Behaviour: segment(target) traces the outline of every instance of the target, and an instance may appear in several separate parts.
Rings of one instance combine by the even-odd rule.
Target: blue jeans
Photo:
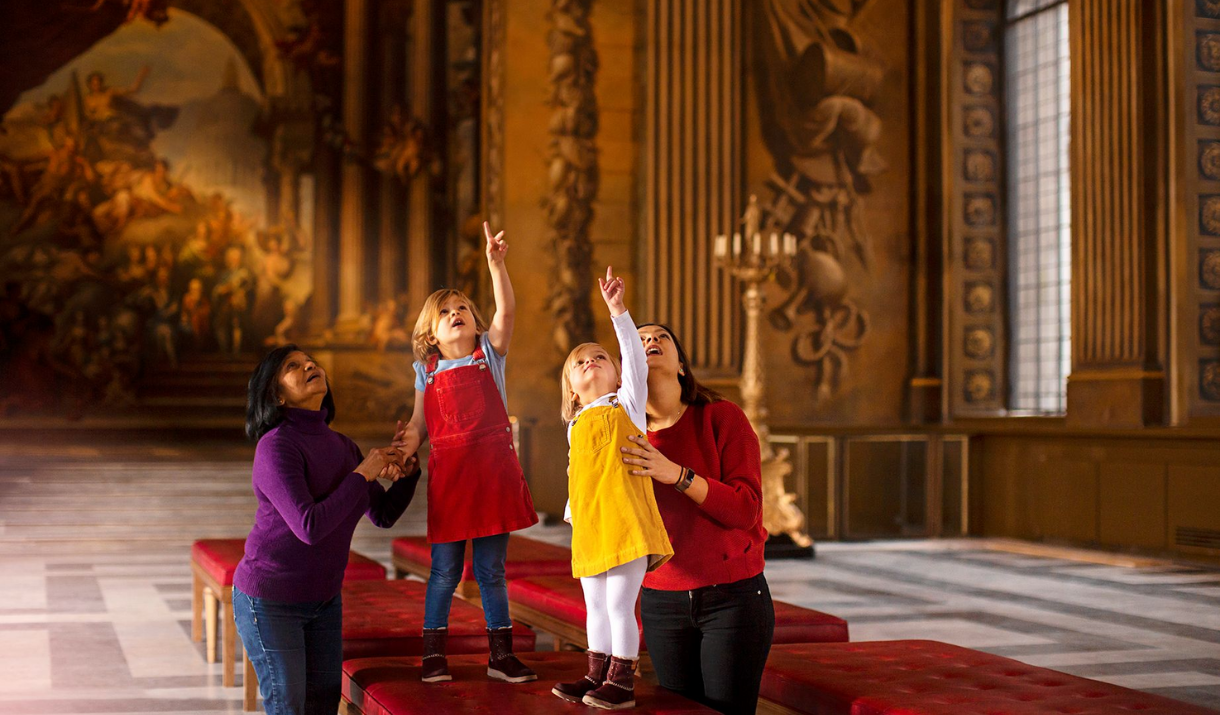
[[[512,626],[509,614],[505,566],[509,533],[473,539],[473,569],[480,591],[487,627],[491,629],[507,628]],[[432,544],[431,550],[431,571],[426,590],[424,628],[447,628],[452,599],[463,572],[465,548],[465,541]]]
[[[267,715],[335,715],[341,696],[342,661],[342,608],[340,595],[323,602],[287,603],[249,596],[234,586],[232,608],[238,633],[258,678]]]

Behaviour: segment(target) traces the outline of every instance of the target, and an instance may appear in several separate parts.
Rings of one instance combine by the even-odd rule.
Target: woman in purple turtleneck
[[[417,462],[404,463],[400,453],[392,448],[373,449],[366,458],[351,439],[330,429],[335,410],[325,371],[293,344],[273,350],[254,371],[249,382],[246,435],[258,441],[253,468],[253,485],[258,504],[255,523],[245,543],[245,555],[234,574],[233,609],[237,629],[258,677],[267,714],[333,715],[339,705],[341,686],[342,640],[341,589],[354,530],[364,514],[379,527],[390,528],[410,504],[420,473]],[[386,490],[376,481],[380,476],[394,483]]]

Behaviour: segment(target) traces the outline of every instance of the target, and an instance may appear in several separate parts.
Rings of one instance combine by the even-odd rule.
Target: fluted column
[[[1068,421],[1100,427],[1131,427],[1160,422],[1163,412],[1164,375],[1160,363],[1156,248],[1161,235],[1155,208],[1160,128],[1154,108],[1159,92],[1156,67],[1159,51],[1153,43],[1159,18],[1155,4],[1138,0],[1075,0],[1071,1],[1072,113],[1072,369],[1068,382]]]
[[[362,309],[364,290],[365,199],[368,188],[367,169],[352,156],[343,159],[339,247],[339,312],[335,328],[342,334],[357,325]],[[366,118],[369,35],[369,0],[345,0],[342,123],[348,140],[356,147],[363,148],[367,145]]]

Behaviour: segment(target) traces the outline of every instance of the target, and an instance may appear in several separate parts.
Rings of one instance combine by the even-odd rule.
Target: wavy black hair
[[[690,360],[685,349],[672,328],[667,325],[659,323],[643,323],[637,325],[637,330],[644,327],[658,327],[664,330],[669,336],[678,353],[680,367],[684,369],[684,374],[679,374],[678,379],[681,386],[681,401],[686,404],[708,404],[725,399],[721,394],[701,384],[694,375]]]
[[[296,344],[288,344],[276,348],[268,353],[253,371],[248,383],[248,391],[245,430],[247,437],[253,441],[258,441],[262,436],[282,422],[285,408],[279,403],[278,390],[278,375],[281,367],[288,356],[299,349]],[[328,380],[327,392],[323,399],[322,409],[326,411],[325,423],[330,424],[335,416],[335,404]]]

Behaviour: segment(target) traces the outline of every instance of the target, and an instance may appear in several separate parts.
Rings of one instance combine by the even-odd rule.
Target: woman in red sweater
[[[683,347],[669,327],[653,324],[638,327],[648,360],[647,439],[633,438],[638,447],[624,450],[624,462],[633,466],[632,474],[653,478],[657,504],[675,552],[671,560],[646,576],[641,601],[645,640],[661,685],[726,713],[755,713],[760,682],[774,631],[774,607],[763,572],[765,531],[762,525],[760,444],[742,409],[697,382]]]

